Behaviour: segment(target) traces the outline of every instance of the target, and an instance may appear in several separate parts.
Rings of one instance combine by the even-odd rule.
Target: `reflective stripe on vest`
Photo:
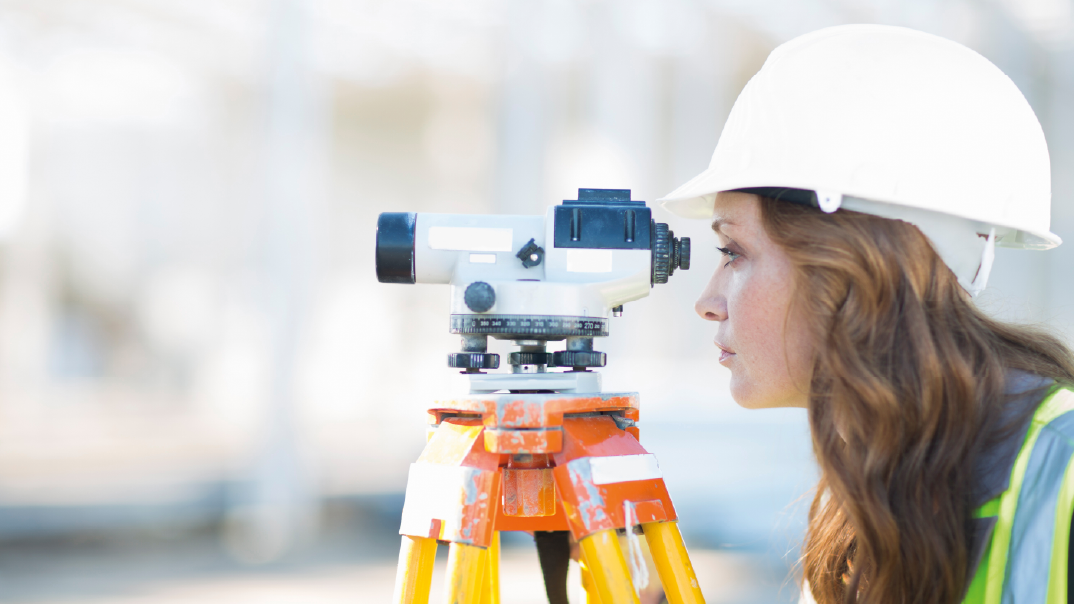
[[[1045,398],[1033,416],[1025,441],[1014,463],[1009,489],[976,510],[975,517],[997,517],[991,539],[964,600],[964,604],[1067,604],[1067,567],[1071,516],[1074,511],[1074,408],[1074,391],[1058,389]]]

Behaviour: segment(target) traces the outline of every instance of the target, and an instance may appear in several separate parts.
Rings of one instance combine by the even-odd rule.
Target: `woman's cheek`
[[[756,407],[781,406],[785,391],[792,385],[791,369],[787,366],[787,342],[783,328],[789,302],[784,288],[771,280],[746,280],[739,292],[738,302],[740,322],[735,326],[738,343],[743,352],[744,370],[741,376],[747,383],[741,385],[742,392],[751,400],[745,401],[745,406]]]

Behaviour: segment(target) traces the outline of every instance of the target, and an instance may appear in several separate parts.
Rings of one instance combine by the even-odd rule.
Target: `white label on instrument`
[[[632,455],[605,457],[593,457],[589,458],[591,472],[593,483],[598,485],[643,480],[663,478],[655,455],[649,454]]]
[[[613,271],[613,250],[591,249],[567,249],[567,271],[581,273],[604,273]]]
[[[448,227],[440,226],[429,227],[428,240],[429,248],[439,250],[491,252],[507,252],[512,251],[513,229],[509,228]]]
[[[469,256],[469,263],[496,264],[496,254],[485,254],[471,253]]]

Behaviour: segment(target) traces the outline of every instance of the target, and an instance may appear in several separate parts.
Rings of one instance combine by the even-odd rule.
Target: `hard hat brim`
[[[711,219],[715,197],[719,189],[715,189],[717,177],[714,170],[709,168],[699,174],[670,193],[656,200],[667,210],[680,217],[692,219]]]
[[[664,209],[679,217],[691,219],[711,219],[717,192],[749,188],[780,186],[813,190],[812,186],[804,186],[800,183],[762,183],[748,182],[736,183],[728,182],[725,176],[713,168],[709,168],[675,190],[657,200]],[[1011,227],[1014,232],[997,240],[997,246],[1021,249],[1046,250],[1062,245],[1062,239],[1057,235],[1049,231],[1028,230],[1024,228],[1015,228],[1010,225],[996,224],[997,227]]]

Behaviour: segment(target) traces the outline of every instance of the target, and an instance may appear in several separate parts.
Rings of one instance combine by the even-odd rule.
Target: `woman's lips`
[[[729,359],[735,356],[736,353],[728,347],[723,345],[717,341],[715,344],[721,351],[719,361],[722,364]]]

